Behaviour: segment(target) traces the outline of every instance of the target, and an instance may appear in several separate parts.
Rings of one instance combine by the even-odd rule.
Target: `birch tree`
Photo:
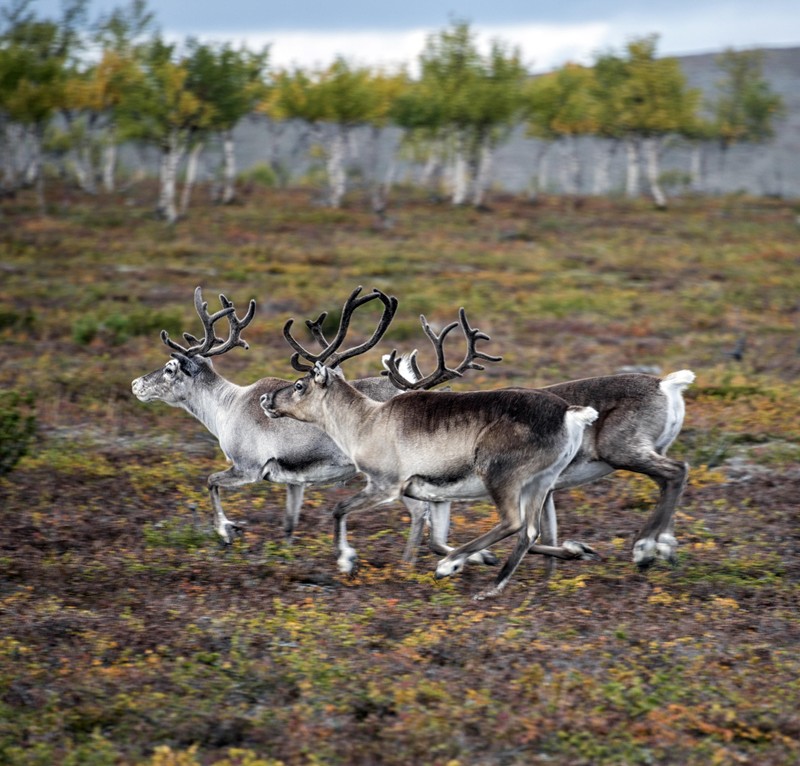
[[[656,59],[657,35],[652,35],[628,43],[620,72],[620,81],[613,94],[618,124],[624,138],[628,155],[628,194],[634,193],[640,159],[643,163],[651,195],[658,208],[666,207],[667,201],[659,182],[660,170],[660,157],[667,136],[680,134],[685,127],[695,123],[700,96],[698,89],[689,89],[678,61],[674,58]]]
[[[449,148],[452,170],[452,201],[456,206],[469,201],[477,208],[482,205],[490,177],[491,165],[496,147],[509,136],[523,105],[522,90],[527,74],[518,49],[510,47],[498,40],[492,41],[488,55],[481,55],[474,35],[467,23],[455,22],[451,27],[430,36],[419,58],[420,72],[419,83],[397,114],[398,124],[427,133],[435,150],[440,152],[443,145]]]
[[[136,87],[137,72],[149,44],[157,33],[153,13],[148,9],[147,0],[129,0],[128,4],[116,8],[100,18],[97,24],[95,42],[102,52],[100,61],[87,71],[90,82],[90,108],[94,117],[97,143],[100,149],[102,186],[108,193],[115,190],[118,148],[122,139],[119,128],[119,112],[126,94]]]
[[[409,87],[409,79],[405,70],[397,72],[374,71],[368,84],[372,91],[369,108],[366,113],[366,125],[368,136],[361,153],[361,167],[371,209],[384,224],[389,193],[394,179],[395,163],[391,158],[387,164],[382,162],[379,152],[381,137],[385,129],[393,120],[394,106]]]
[[[737,51],[728,48],[716,60],[724,75],[717,83],[715,96],[707,102],[710,113],[711,133],[721,148],[721,160],[720,175],[722,175],[728,150],[736,143],[764,143],[773,138],[776,120],[785,114],[785,105],[782,98],[773,91],[763,76],[763,53],[759,51]]]
[[[328,182],[327,202],[330,207],[340,207],[347,188],[347,171],[348,137],[354,129],[380,123],[385,120],[389,110],[386,98],[387,90],[369,68],[353,66],[344,57],[338,57],[328,68],[311,71],[297,68],[280,72],[276,75],[268,114],[279,119],[301,119],[311,126],[322,146]]]
[[[564,190],[570,194],[577,194],[581,189],[580,166],[577,151],[577,142],[580,137],[595,134],[598,128],[598,108],[593,91],[594,74],[591,69],[569,62],[560,69],[537,78],[531,82],[527,95],[527,126],[528,134],[546,141],[558,141],[563,148],[562,177]]]
[[[599,139],[595,158],[593,192],[599,195],[606,194],[610,189],[610,168],[613,157],[624,138],[624,131],[617,118],[622,108],[623,96],[622,86],[625,82],[626,72],[625,62],[618,56],[612,53],[596,55],[592,69],[593,77],[590,85],[596,120],[594,135]],[[638,161],[626,164],[626,191],[629,197],[638,195]]]
[[[186,64],[188,71],[187,86],[209,109],[206,127],[207,132],[218,136],[222,149],[222,189],[219,200],[223,204],[234,202],[236,173],[234,128],[247,114],[251,113],[264,98],[267,85],[265,79],[269,53],[268,46],[257,52],[252,52],[244,47],[236,49],[227,43],[219,45],[202,44],[196,40],[189,40]],[[195,136],[194,161],[201,149],[204,136]],[[187,171],[187,190],[192,175]]]
[[[121,128],[125,137],[138,139],[157,146],[160,152],[158,214],[173,225],[179,216],[176,200],[178,166],[196,134],[208,127],[211,113],[211,106],[199,98],[188,86],[189,71],[185,57],[179,56],[175,45],[165,43],[159,36],[148,47],[143,57],[140,71],[120,109]]]
[[[75,72],[66,83],[64,103],[61,110],[74,171],[80,187],[89,193],[96,193],[99,186],[107,192],[114,192],[117,150],[120,140],[117,127],[117,113],[124,99],[137,78],[137,64],[133,55],[114,50],[104,50],[99,61],[91,64],[84,71]]]
[[[74,0],[65,4],[62,17],[58,22],[38,19],[29,9],[30,2],[23,0],[2,11],[2,31],[0,35],[0,117],[4,136],[4,187],[14,189],[22,183],[33,183],[41,212],[45,209],[43,161],[45,132],[53,117],[64,103],[70,63],[77,41],[75,30],[77,22],[83,14],[85,0]]]

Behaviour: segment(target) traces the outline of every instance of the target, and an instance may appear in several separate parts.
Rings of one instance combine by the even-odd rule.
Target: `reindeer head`
[[[322,347],[322,352],[314,354],[300,344],[290,333],[294,319],[289,319],[284,327],[284,337],[294,350],[291,360],[293,368],[307,374],[292,384],[261,397],[260,404],[266,415],[272,418],[287,416],[308,422],[319,422],[322,400],[336,380],[347,386],[339,366],[343,361],[364,353],[376,345],[388,329],[397,307],[397,299],[378,290],[363,296],[358,296],[363,288],[359,287],[353,291],[344,304],[336,336],[329,343],[322,334],[321,325],[327,315],[323,313],[315,322],[305,322]],[[362,344],[343,351],[338,351],[345,339],[354,310],[374,300],[379,300],[383,305],[383,311],[377,327],[370,338]],[[299,361],[304,358],[308,363]]]
[[[312,371],[292,384],[273,392],[263,394],[260,399],[260,406],[269,418],[288,416],[301,421],[315,423],[319,421],[319,414],[324,406],[324,401],[331,389],[338,385],[348,386],[339,367],[329,367],[317,362]]]
[[[134,395],[143,402],[162,401],[172,406],[187,407],[199,385],[207,384],[215,375],[210,358],[224,353],[237,346],[247,349],[249,344],[240,339],[240,333],[251,321],[255,312],[255,301],[251,300],[246,314],[242,319],[236,318],[234,305],[224,295],[220,295],[221,309],[213,314],[208,314],[207,303],[202,300],[201,288],[197,286],[194,296],[195,307],[205,330],[204,337],[200,340],[188,333],[183,333],[187,346],[182,346],[171,339],[166,331],[161,332],[162,341],[172,350],[171,358],[163,367],[132,381],[131,387]],[[227,317],[229,324],[228,339],[217,338],[214,331],[215,322]]]

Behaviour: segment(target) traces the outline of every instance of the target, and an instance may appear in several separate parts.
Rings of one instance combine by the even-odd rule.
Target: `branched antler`
[[[375,288],[372,293],[359,297],[362,287],[360,286],[353,291],[344,304],[336,336],[331,342],[327,342],[322,333],[321,326],[328,314],[324,313],[314,322],[306,321],[313,335],[323,346],[323,350],[318,354],[314,354],[302,346],[291,334],[290,330],[294,320],[290,318],[284,326],[283,335],[295,352],[291,358],[291,364],[297,371],[306,372],[314,368],[317,363],[330,367],[338,366],[345,360],[364,353],[376,345],[388,328],[396,311],[398,303],[394,296],[388,296]],[[341,352],[338,351],[346,336],[353,313],[359,307],[375,299],[379,300],[384,305],[384,310],[374,333],[368,340],[359,345]],[[309,364],[301,363],[301,358],[306,360]]]
[[[305,323],[309,330],[313,338],[317,341],[321,348],[326,348],[329,344],[322,330],[322,326],[327,318],[328,316],[328,312],[322,312],[316,320],[306,320]]]
[[[490,336],[470,326],[463,306],[459,311],[459,322],[453,322],[445,326],[437,335],[430,326],[423,314],[419,317],[425,333],[433,345],[437,356],[437,365],[435,370],[427,376],[422,376],[416,360],[416,351],[407,358],[407,362],[411,365],[415,380],[410,380],[402,374],[399,368],[400,364],[396,349],[384,359],[385,372],[396,387],[406,390],[426,390],[458,377],[462,377],[464,371],[470,369],[482,371],[485,367],[474,360],[478,359],[483,361],[496,362],[501,361],[503,357],[490,355],[476,349],[477,340],[490,340]],[[447,368],[444,353],[444,339],[459,324],[467,342],[467,351],[461,362],[454,368]]]
[[[250,323],[254,316],[256,307],[255,300],[251,299],[245,316],[240,319],[236,316],[234,304],[221,293],[219,297],[222,308],[213,314],[208,313],[208,304],[202,300],[201,288],[197,286],[194,295],[194,305],[205,331],[202,339],[197,338],[189,333],[183,333],[184,339],[188,345],[184,347],[171,339],[165,329],[161,331],[161,339],[167,346],[183,356],[191,357],[198,356],[208,357],[220,355],[237,346],[247,349],[249,345],[240,338],[241,331]],[[219,320],[228,317],[229,327],[229,334],[227,339],[220,338],[215,335],[214,326]]]

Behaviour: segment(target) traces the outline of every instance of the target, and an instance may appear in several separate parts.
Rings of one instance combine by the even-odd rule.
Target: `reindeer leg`
[[[339,569],[343,574],[354,575],[357,569],[357,551],[347,543],[346,518],[349,513],[355,510],[361,510],[397,499],[400,493],[396,489],[392,490],[376,487],[368,480],[367,486],[353,496],[337,504],[333,510],[334,524],[334,540],[335,548],[338,554],[337,563]]]
[[[556,512],[552,489],[548,494],[543,510],[541,539],[544,546],[557,546],[558,526]],[[555,556],[549,556],[545,561],[545,579],[549,579],[556,571],[557,567]],[[539,552],[532,549],[536,546],[531,546],[528,552],[537,553]]]
[[[557,543],[557,520],[552,490],[547,496],[542,513],[542,527],[540,535],[541,543],[534,543],[528,548],[528,553],[546,556],[545,578],[549,579],[556,570],[556,563],[558,559],[567,560],[601,560],[601,556],[588,545],[577,541],[567,540],[559,547]]]
[[[432,552],[442,555],[446,555],[455,550],[446,543],[449,535],[450,517],[450,502],[432,502],[430,512],[430,529],[429,547]],[[466,559],[471,563],[475,563],[494,566],[499,563],[497,556],[485,548],[472,554]]]
[[[602,558],[596,551],[586,544],[577,541],[569,540],[565,540],[561,546],[548,546],[540,544],[532,544],[529,548],[528,553],[543,555],[548,557],[548,560],[554,560],[558,559],[567,560],[601,560]]]
[[[304,486],[301,484],[287,484],[286,487],[287,494],[286,499],[286,508],[284,520],[284,534],[286,543],[291,543],[296,526],[299,520],[300,512],[304,494]]]
[[[550,471],[544,471],[535,475],[518,494],[518,512],[522,517],[517,544],[501,569],[493,585],[475,596],[473,600],[482,600],[500,595],[523,558],[537,538],[541,529],[543,508],[553,483],[553,477]],[[503,516],[514,512],[510,506],[505,509],[498,503],[498,508]]]
[[[675,552],[677,541],[672,532],[673,515],[687,481],[688,475],[688,465],[684,463],[653,452],[645,460],[620,466],[647,475],[659,485],[659,498],[655,508],[638,534],[633,547],[633,561],[641,569],[646,569],[658,559],[664,560],[674,566],[676,562]]]
[[[214,515],[214,529],[225,544],[231,544],[235,538],[244,534],[244,527],[227,519],[221,504],[220,493],[220,487],[234,488],[258,481],[258,476],[234,466],[224,471],[211,474],[208,478],[208,487]]]
[[[484,480],[500,516],[500,522],[486,533],[452,550],[438,563],[435,573],[437,579],[449,576],[461,570],[470,555],[520,531],[524,524],[519,499],[519,485],[509,477],[499,474],[491,476],[487,475]],[[508,562],[507,561],[498,577],[498,582],[506,571]],[[513,573],[513,568],[508,574]]]
[[[435,573],[436,580],[447,577],[460,571],[470,555],[475,552],[502,540],[519,531],[520,527],[519,521],[505,519],[487,532],[471,541],[450,551],[438,564]]]
[[[423,537],[426,516],[428,515],[429,503],[417,500],[407,497],[400,498],[410,514],[411,522],[409,533],[402,559],[406,563],[415,563],[417,552]]]

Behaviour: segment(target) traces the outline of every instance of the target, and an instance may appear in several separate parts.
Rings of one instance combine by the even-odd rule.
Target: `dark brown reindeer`
[[[284,331],[295,352],[291,360],[296,369],[307,370],[307,374],[293,384],[263,394],[260,404],[269,418],[289,417],[320,426],[368,479],[363,490],[334,507],[335,541],[340,572],[351,573],[358,557],[346,538],[346,515],[354,510],[363,510],[404,497],[427,501],[492,498],[501,521],[490,531],[448,553],[436,568],[436,577],[445,577],[461,569],[469,556],[513,534],[519,535],[516,547],[503,566],[493,586],[476,597],[481,598],[500,593],[529,549],[567,558],[590,558],[594,552],[579,543],[565,543],[560,551],[542,550],[535,542],[539,534],[542,507],[560,472],[568,465],[580,447],[584,428],[598,416],[592,407],[572,406],[559,397],[543,391],[515,389],[461,393],[414,390],[382,403],[371,400],[345,381],[340,371],[319,355],[310,354],[290,336],[291,319]],[[439,375],[459,376],[457,368],[446,370],[442,352],[439,358]],[[394,354],[386,361],[391,377],[401,374]],[[436,374],[415,382],[418,386],[435,384]],[[301,364],[300,356],[312,364]]]
[[[696,377],[690,370],[680,370],[661,378],[650,374],[633,373],[580,379],[549,386],[540,390],[556,394],[571,404],[593,407],[599,414],[598,420],[585,430],[581,447],[571,462],[557,478],[554,490],[573,488],[596,480],[617,470],[626,470],[649,476],[659,487],[659,497],[654,509],[636,536],[633,546],[633,561],[641,568],[650,567],[658,558],[674,564],[677,544],[672,528],[674,513],[688,478],[688,464],[668,457],[665,453],[681,431],[685,412],[682,392]],[[448,550],[449,503],[432,503],[430,509],[430,547],[437,552]],[[389,377],[398,388],[413,390],[424,380],[417,368],[410,377],[402,368],[394,351],[384,362]],[[542,545],[557,547],[557,520],[552,490],[547,497],[541,535]]]
[[[249,348],[240,335],[254,317],[256,302],[251,300],[245,316],[238,319],[233,303],[221,294],[221,309],[210,315],[199,286],[194,293],[194,304],[204,329],[202,340],[184,333],[185,346],[178,344],[163,330],[160,337],[172,351],[171,358],[163,367],[132,381],[132,391],[142,402],[161,401],[171,406],[183,408],[200,421],[216,438],[231,467],[208,476],[208,487],[214,514],[214,529],[225,543],[230,543],[243,529],[225,516],[220,499],[220,488],[230,489],[263,480],[285,484],[287,491],[284,531],[287,539],[291,539],[298,520],[305,486],[346,481],[358,473],[352,463],[320,429],[293,420],[273,421],[265,419],[258,403],[263,395],[289,385],[287,380],[267,377],[247,386],[239,386],[216,372],[211,359],[237,347]],[[335,339],[320,357],[333,368],[352,356],[364,353],[376,344],[389,326],[397,307],[396,300],[376,293],[358,297],[359,287],[345,304]],[[376,299],[383,304],[382,314],[373,336],[363,343],[348,350],[339,351],[354,311],[359,307]],[[386,400],[401,392],[385,377],[378,376],[354,381],[353,385],[370,397]],[[412,518],[412,529],[423,529],[426,504],[406,498],[405,503]],[[216,338],[214,327],[222,320],[228,321],[229,330],[227,339]],[[407,545],[405,556],[412,559],[417,549]],[[323,314],[316,322],[321,326]]]

